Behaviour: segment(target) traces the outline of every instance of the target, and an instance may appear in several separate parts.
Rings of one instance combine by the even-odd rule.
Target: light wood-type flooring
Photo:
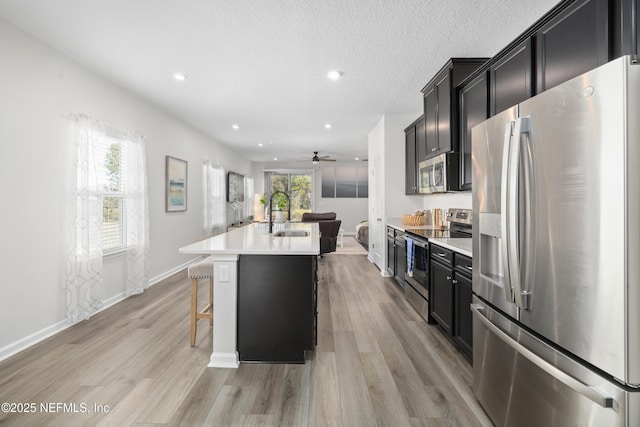
[[[34,410],[30,413],[0,413],[0,425],[48,426],[259,425],[282,426],[465,426],[492,425],[473,397],[471,366],[436,327],[426,324],[406,302],[400,289],[391,278],[384,278],[365,256],[330,254],[319,260],[319,333],[317,351],[308,353],[306,364],[294,365],[242,364],[239,369],[206,368],[212,348],[211,330],[207,320],[200,321],[195,349],[189,346],[189,280],[183,272],[152,287],[141,295],[132,297],[0,363],[0,402],[15,403],[13,409]],[[207,286],[202,282],[200,299],[204,301]]]

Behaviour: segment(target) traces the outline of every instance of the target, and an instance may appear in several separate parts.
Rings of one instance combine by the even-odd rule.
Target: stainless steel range
[[[407,250],[408,258],[412,257],[413,271],[405,271],[405,281],[404,292],[407,300],[429,324],[434,322],[429,316],[429,239],[436,238],[472,238],[472,211],[467,209],[449,209],[446,219],[449,223],[449,229],[436,229],[410,228],[405,230],[407,234],[407,247],[413,247],[413,253],[411,257],[411,250]],[[409,258],[407,265],[411,264]]]

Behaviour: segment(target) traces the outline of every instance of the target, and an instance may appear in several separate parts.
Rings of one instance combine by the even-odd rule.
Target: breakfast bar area
[[[180,248],[179,253],[210,256],[213,263],[214,274],[213,323],[213,349],[208,367],[238,368],[241,362],[286,363],[304,363],[305,351],[313,349],[315,344],[316,316],[317,257],[320,248],[318,223],[280,223],[271,234],[266,223],[254,223]]]

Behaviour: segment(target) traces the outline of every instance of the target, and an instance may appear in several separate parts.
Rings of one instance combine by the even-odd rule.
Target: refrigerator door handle
[[[479,304],[470,304],[471,310],[489,330],[518,353],[551,376],[577,392],[583,395],[604,408],[610,408],[617,410],[618,406],[618,402],[612,397],[605,394],[594,386],[590,386],[582,382],[567,374],[543,359],[513,339],[499,328],[495,325],[480,312],[484,308]]]
[[[508,302],[513,302],[514,298],[511,281],[511,276],[509,260],[509,229],[508,225],[509,193],[509,180],[511,141],[514,121],[508,121],[505,126],[503,145],[502,173],[501,180],[501,218],[500,216],[501,252],[503,270],[502,274],[505,293],[505,297]]]
[[[513,134],[509,165],[510,169],[508,172],[509,176],[508,189],[509,196],[507,222],[508,220],[509,260],[509,269],[511,274],[510,281],[512,285],[515,302],[517,306],[523,309],[528,309],[528,299],[523,298],[521,269],[520,238],[520,230],[518,226],[520,221],[519,202],[519,196],[518,191],[519,187],[521,142],[523,133],[528,133],[530,129],[530,121],[528,117],[520,117],[516,119]]]

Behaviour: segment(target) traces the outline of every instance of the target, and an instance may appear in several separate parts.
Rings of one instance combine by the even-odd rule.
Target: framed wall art
[[[170,156],[166,156],[166,181],[165,208],[166,212],[178,212],[187,210],[187,195],[188,173],[188,166],[187,161]]]
[[[244,176],[235,172],[229,171],[227,177],[227,202],[244,202]]]

